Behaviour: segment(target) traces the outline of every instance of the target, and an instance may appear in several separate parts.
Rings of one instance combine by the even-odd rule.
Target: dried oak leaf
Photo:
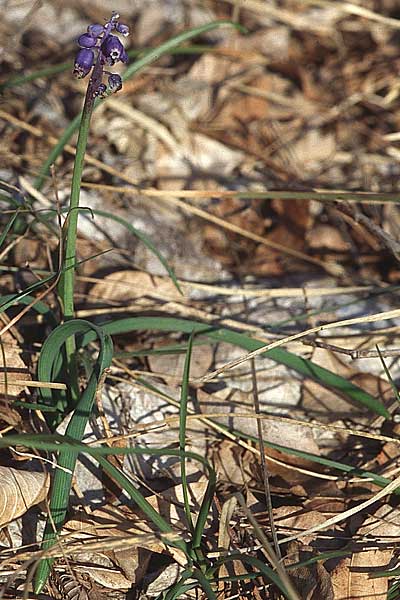
[[[334,600],[333,589],[329,574],[325,568],[321,563],[318,562],[307,566],[295,567],[290,570],[290,577],[298,592],[301,599],[308,600]],[[292,542],[289,546],[287,554],[288,556],[285,562],[285,567],[295,563],[305,561],[316,555],[315,549],[297,542]]]
[[[387,564],[387,555],[388,551],[382,550],[370,550],[353,554],[351,558],[346,558],[340,561],[332,574],[332,584],[334,592],[334,600],[363,600],[370,598],[376,600],[386,600],[388,588],[388,577],[371,579],[369,574],[380,566],[380,570],[384,570]]]
[[[1,482],[0,493],[0,528],[4,526],[26,513],[29,508],[45,499],[47,495],[49,487],[49,473],[34,472],[23,470],[18,470],[11,467],[0,466],[0,478]]]
[[[181,301],[182,297],[170,279],[157,276],[153,276],[141,271],[127,270],[122,271],[115,271],[111,274],[106,276],[92,287],[90,291],[90,297],[100,299],[103,301],[128,302],[145,296],[165,301]]]

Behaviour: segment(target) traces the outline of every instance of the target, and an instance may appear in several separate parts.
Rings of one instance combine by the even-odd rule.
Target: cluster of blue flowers
[[[124,36],[130,35],[128,26],[118,22],[120,16],[114,12],[109,22],[104,25],[98,24],[93,24],[88,27],[86,32],[79,37],[78,42],[80,49],[76,57],[73,74],[79,79],[86,77],[93,67],[97,64],[101,65],[102,73],[108,74],[108,87],[101,81],[98,84],[94,94],[102,97],[108,94],[120,90],[122,86],[122,80],[119,74],[104,71],[104,66],[108,65],[112,66],[120,61],[124,63],[128,62],[128,57],[123,45],[117,36],[110,32],[115,31]]]

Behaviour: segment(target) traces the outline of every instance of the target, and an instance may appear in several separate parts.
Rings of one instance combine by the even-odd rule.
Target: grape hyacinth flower
[[[104,97],[121,89],[122,85],[122,80],[119,75],[105,70],[105,66],[112,66],[119,62],[127,63],[128,59],[125,49],[117,35],[110,33],[114,31],[124,36],[130,35],[128,26],[119,22],[119,13],[113,12],[110,21],[104,25],[98,24],[92,24],[87,28],[87,32],[82,34],[78,39],[78,43],[80,49],[76,56],[73,73],[79,79],[86,77],[92,70],[92,73],[89,85],[90,94],[93,98],[97,96]],[[108,84],[106,85],[102,82],[104,74],[108,75]]]

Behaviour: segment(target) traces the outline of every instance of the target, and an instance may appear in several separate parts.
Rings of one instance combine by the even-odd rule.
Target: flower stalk
[[[71,321],[74,317],[74,292],[76,257],[76,243],[80,193],[83,169],[91,119],[96,99],[99,95],[104,96],[118,91],[122,86],[122,80],[119,75],[105,70],[105,66],[113,66],[117,61],[127,62],[127,56],[124,48],[118,37],[110,32],[114,30],[123,35],[128,35],[129,31],[128,27],[118,22],[119,17],[118,13],[113,13],[110,21],[103,26],[99,24],[90,25],[86,33],[80,36],[78,42],[80,49],[77,54],[74,67],[74,75],[79,79],[90,75],[80,122],[72,180],[69,208],[65,226],[66,234],[63,267],[58,289],[62,307],[64,322]],[[46,550],[53,546],[64,522],[67,509],[70,484],[63,490],[59,490],[56,478],[53,482],[51,505],[51,514],[47,522],[41,549]],[[74,406],[81,406],[84,395],[79,399],[79,389],[75,339],[73,334],[65,338],[66,361],[69,377],[71,399]],[[52,565],[53,559],[40,560],[35,576],[35,592],[40,593],[47,581]],[[59,464],[66,461],[72,477],[77,457],[76,453],[61,453]],[[103,83],[103,76],[108,74],[108,85]],[[82,415],[77,416],[82,419]]]
[[[85,77],[91,72],[84,103],[80,124],[71,186],[70,201],[67,219],[63,271],[58,288],[62,309],[64,321],[74,319],[74,295],[77,229],[79,212],[79,204],[81,184],[89,131],[95,100],[99,96],[103,97],[122,89],[122,80],[119,74],[106,72],[105,66],[113,66],[117,61],[127,62],[128,58],[125,49],[117,36],[113,35],[111,31],[115,30],[123,35],[129,35],[129,27],[118,22],[119,17],[118,13],[113,13],[109,22],[104,26],[97,24],[90,25],[86,33],[81,35],[78,40],[80,48],[75,59],[74,74],[79,79]],[[79,395],[77,371],[75,356],[76,347],[74,337],[70,337],[66,342],[66,361],[69,373],[72,401],[76,402]],[[103,75],[108,73],[108,86],[103,83]]]

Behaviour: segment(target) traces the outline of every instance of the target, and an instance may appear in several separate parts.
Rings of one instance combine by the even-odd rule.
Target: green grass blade
[[[150,348],[139,350],[127,351],[115,352],[114,355],[115,358],[129,358],[147,356],[174,355],[186,354],[188,346],[186,342],[182,344],[172,344],[164,346],[157,348]],[[208,345],[208,341],[197,341],[193,340],[193,347]]]
[[[127,68],[124,73],[123,79],[125,80],[130,78],[144,67],[154,62],[164,55],[169,53],[172,49],[188,40],[206,33],[222,26],[232,26],[242,33],[246,33],[248,31],[239,24],[228,20],[217,20],[183,32],[171,38],[156,48],[148,52],[141,58]]]
[[[349,476],[370,479],[372,480],[374,484],[380,487],[386,487],[391,481],[391,480],[375,473],[358,468],[353,465],[349,465],[307,452],[271,442],[264,441],[264,445],[268,448],[272,448],[284,453],[309,461],[319,464],[330,469],[334,469],[345,473]],[[248,435],[236,430],[230,431],[242,439],[250,440],[258,444],[259,439],[253,436]],[[400,496],[400,486],[393,493]],[[221,425],[219,426],[224,428],[226,427]]]
[[[60,64],[48,66],[28,74],[22,74],[14,76],[10,78],[0,85],[0,93],[7,89],[13,88],[35,80],[41,78],[47,78],[57,74],[73,68],[73,62],[66,62]]]
[[[212,587],[209,580],[208,580],[204,574],[200,569],[194,569],[193,572],[193,577],[197,579],[206,596],[209,600],[217,600],[217,596]]]
[[[171,586],[169,590],[159,596],[159,600],[175,600],[188,590],[193,588],[195,584],[185,584],[185,582],[192,577],[192,569],[185,569],[181,574],[180,578],[176,583]]]
[[[79,442],[67,435],[56,434],[27,434],[11,434],[0,437],[0,448],[7,448],[19,445],[24,445],[28,448],[32,448],[52,452],[68,451],[87,454],[96,458],[98,457],[124,455],[147,455],[157,457],[168,456],[180,458],[181,454],[180,450],[176,449],[154,449],[146,447],[138,446],[126,448],[116,447],[87,445]],[[211,471],[211,467],[205,458],[191,451],[186,451],[185,456],[189,459],[196,460],[202,464],[207,469],[207,474]]]
[[[207,519],[210,513],[211,504],[212,504],[214,497],[216,485],[216,475],[214,469],[211,469],[209,473],[208,484],[202,502],[197,519],[193,539],[192,545],[195,550],[200,547],[201,543],[203,537]]]
[[[167,41],[156,48],[149,51],[141,58],[136,61],[126,69],[122,78],[126,80],[130,78],[140,70],[156,61],[162,56],[169,53],[175,48],[186,41],[222,26],[230,26],[234,27],[243,33],[247,31],[240,25],[228,20],[219,20],[186,31],[171,38]],[[66,129],[42,166],[38,177],[35,182],[36,189],[40,190],[49,172],[50,166],[53,164],[63,151],[64,147],[69,141],[79,126],[81,115],[76,116]],[[99,99],[95,103],[94,109],[103,101]]]
[[[8,294],[0,297],[0,314],[12,306],[22,305],[26,306],[34,302],[36,303],[32,306],[32,310],[33,310],[44,317],[52,327],[56,327],[58,323],[54,314],[52,310],[45,303],[41,301],[37,301],[34,296],[26,295],[24,291],[22,298],[19,294]]]
[[[238,554],[229,555],[228,557],[224,557],[217,562],[221,565],[236,560],[254,567],[257,571],[261,572],[267,582],[271,582],[274,583],[288,600],[294,600],[294,598],[286,588],[286,587],[279,577],[271,568],[266,565],[260,560],[254,557],[243,554],[238,553]]]
[[[111,364],[113,348],[111,338],[99,327],[83,320],[72,320],[57,327],[44,342],[40,355],[38,369],[39,378],[45,381],[51,381],[53,366],[68,338],[73,335],[83,334],[90,330],[96,334],[100,344],[99,354],[91,375],[67,427],[66,435],[78,441],[82,440],[86,425],[90,417],[98,384],[103,372]],[[57,534],[61,528],[67,511],[72,479],[78,453],[78,451],[60,451],[58,462],[59,467],[55,471],[53,480],[50,504],[51,518],[48,518],[43,538],[43,549],[47,549],[55,543]],[[39,590],[43,589],[51,569],[52,560],[44,560],[39,563],[35,576],[35,589]],[[42,388],[42,395],[46,398],[48,390]]]
[[[370,479],[376,485],[383,488],[389,484],[391,480],[375,473],[358,468],[353,465],[349,465],[329,459],[307,452],[295,449],[282,445],[270,442],[264,441],[264,445],[268,448],[276,449],[285,454],[295,456],[314,463],[319,464],[330,469],[345,473],[349,476]],[[238,430],[234,430],[218,422],[218,427],[225,430],[231,434],[233,433],[238,439],[249,440],[256,444],[260,443],[257,437],[246,434]],[[137,382],[146,388],[169,401],[175,400],[163,391],[159,390],[156,386],[138,377]],[[392,493],[400,496],[400,487]],[[211,417],[209,421],[214,421]],[[210,472],[210,477],[212,476],[212,472]]]
[[[181,475],[183,495],[184,507],[189,529],[193,535],[194,532],[194,527],[190,507],[188,485],[186,473],[186,460],[184,456],[186,445],[186,432],[187,408],[189,389],[189,377],[193,340],[193,335],[190,335],[185,361],[183,373],[180,399],[179,414],[179,448],[182,453],[181,464]]]
[[[29,83],[38,79],[48,78],[66,71],[72,71],[74,63],[75,62],[71,61],[69,62],[61,63],[54,65],[50,65],[37,70],[31,73],[25,74],[22,73],[12,77],[0,84],[0,93],[7,89],[9,89],[20,86],[24,84]],[[202,54],[207,52],[211,52],[215,49],[213,46],[197,44],[178,48],[171,49],[170,54],[178,54],[189,55],[196,54]],[[143,48],[139,49],[130,49],[127,53],[130,58],[134,58],[144,54],[152,50],[152,48]]]
[[[62,134],[59,140],[51,150],[45,162],[44,162],[34,183],[36,189],[41,190],[50,170],[51,165],[53,165],[57,159],[62,153],[66,144],[68,143],[78,128],[81,120],[81,113],[79,113],[68,125]]]
[[[90,211],[93,215],[97,215],[114,221],[126,228],[128,232],[139,239],[158,259],[167,272],[178,291],[182,294],[182,291],[180,287],[176,276],[173,269],[148,236],[133,226],[125,219],[119,216],[106,211],[94,209],[90,209]],[[79,212],[86,212],[87,208],[81,207],[76,210]],[[86,261],[80,261],[74,264],[74,266],[81,264]],[[64,208],[61,212],[66,212],[69,210]]]
[[[390,372],[388,368],[381,352],[378,345],[376,345],[376,349],[388,380],[389,381],[394,395],[398,403],[400,404],[400,393]]]
[[[110,477],[114,478],[117,482],[127,493],[140,510],[142,510],[150,521],[158,528],[161,533],[174,533],[172,526],[159,514],[134,486],[127,476],[123,474],[120,470],[113,465],[104,457],[98,456],[97,459],[102,468]],[[171,540],[167,538],[166,544],[179,548],[186,554],[188,554],[187,543],[181,539]]]
[[[263,347],[265,344],[246,335],[229,329],[216,327],[190,320],[179,319],[170,317],[133,317],[109,322],[103,322],[104,329],[111,334],[124,333],[135,330],[151,330],[188,333],[202,334],[217,342],[224,342],[232,344],[250,352]],[[351,401],[364,406],[379,415],[389,418],[390,414],[379,401],[359,387],[325,368],[315,364],[311,361],[297,356],[290,352],[279,348],[275,348],[260,355],[278,363],[283,364],[304,376],[312,379],[325,387],[331,388]]]
[[[2,313],[12,306],[23,303],[25,298],[29,296],[34,292],[40,289],[47,283],[53,282],[57,274],[53,274],[29,286],[24,290],[16,294],[11,294],[1,297],[0,302],[0,313]]]
[[[2,246],[6,238],[14,223],[18,216],[20,211],[17,209],[12,215],[11,217],[7,223],[3,231],[0,236],[0,247]]]

